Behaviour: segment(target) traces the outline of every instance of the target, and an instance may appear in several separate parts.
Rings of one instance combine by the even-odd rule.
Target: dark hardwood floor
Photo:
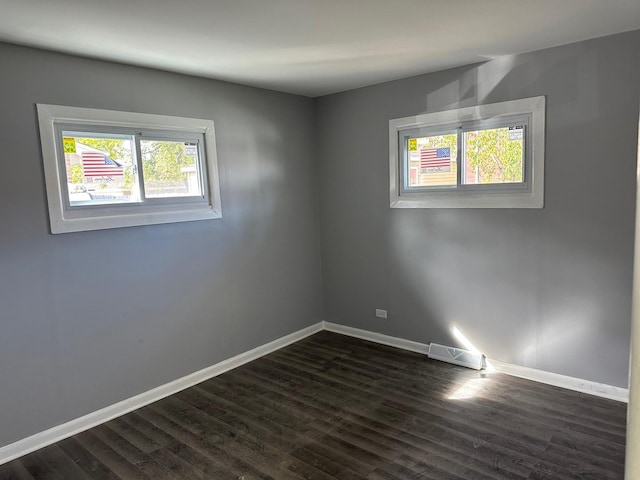
[[[428,359],[424,356],[336,334],[322,332],[251,363],[100,426],[1,466],[0,479],[41,480],[76,479],[112,480],[141,479],[292,480],[367,479],[374,480],[409,479],[623,479],[626,404],[616,402],[498,374],[489,375]]]

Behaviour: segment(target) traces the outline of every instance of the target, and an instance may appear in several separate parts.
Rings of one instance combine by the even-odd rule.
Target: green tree
[[[187,148],[184,142],[151,140],[144,140],[140,142],[145,190],[148,196],[196,193],[189,191],[188,175],[183,168],[195,165],[196,157],[187,154]]]
[[[195,161],[194,157],[187,155],[184,143],[172,141],[141,141],[141,147],[142,159],[145,181],[157,183],[170,183],[183,182],[185,177],[182,168],[186,166],[193,165]]]
[[[83,183],[83,169],[81,165],[71,165],[70,170],[70,179],[71,183]]]
[[[500,128],[466,132],[464,136],[465,142],[466,161],[473,171],[478,183],[507,183],[523,181],[523,140],[511,140],[508,127]]]

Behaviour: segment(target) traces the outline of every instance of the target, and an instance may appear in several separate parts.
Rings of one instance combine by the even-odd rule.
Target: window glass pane
[[[457,133],[448,134],[413,138],[408,139],[407,147],[408,161],[408,187],[457,186]]]
[[[490,184],[523,183],[524,159],[524,126],[512,126],[469,131],[463,133],[464,165],[462,177],[462,184]]]
[[[136,202],[140,201],[139,193],[134,173],[134,145],[133,138],[129,136],[90,133],[84,134],[73,132],[62,132],[62,144],[64,153],[69,202],[71,206],[95,205]]]
[[[145,196],[151,198],[194,196],[202,196],[200,176],[198,143],[168,140],[141,140],[140,143],[142,160]]]

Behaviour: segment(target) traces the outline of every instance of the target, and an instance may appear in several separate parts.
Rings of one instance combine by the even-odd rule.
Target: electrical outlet
[[[387,319],[387,310],[381,309],[376,309],[376,317]]]

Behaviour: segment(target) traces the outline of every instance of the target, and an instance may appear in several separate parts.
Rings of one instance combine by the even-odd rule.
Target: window
[[[389,122],[390,162],[390,204],[392,208],[543,208],[545,97],[530,98],[394,119]]]
[[[221,213],[213,121],[209,120],[93,109],[37,104],[51,229],[51,233],[61,233],[141,225],[221,218]]]

